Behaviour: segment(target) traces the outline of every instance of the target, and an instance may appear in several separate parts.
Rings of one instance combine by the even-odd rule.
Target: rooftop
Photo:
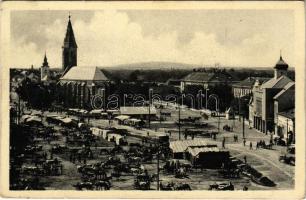
[[[278,113],[280,115],[290,119],[294,119],[295,117],[295,109],[293,108],[291,109],[289,109],[285,111]]]
[[[188,147],[193,146],[217,146],[215,145],[208,145],[206,141],[202,139],[196,139],[192,140],[181,140],[171,141],[170,144],[170,148],[172,149],[173,153],[177,153],[186,151]]]
[[[278,94],[273,97],[274,99],[278,99],[279,98],[284,94],[290,89],[295,89],[295,83],[294,82],[290,82],[286,85],[285,86]],[[292,97],[294,98],[294,94]]]
[[[213,78],[214,74],[213,73],[201,72],[194,72],[190,74],[183,78],[184,81],[201,81],[205,82],[209,81]]]
[[[193,156],[198,156],[200,153],[205,152],[224,152],[229,150],[222,150],[217,147],[218,146],[204,147],[206,146],[202,147],[193,147],[191,146],[187,148],[187,151]]]
[[[260,84],[261,84],[269,80],[271,78],[265,77],[249,77],[237,83],[233,84],[233,87],[241,88],[239,87],[250,88],[250,90],[253,86],[256,80],[258,80]]]
[[[264,83],[263,82],[262,88],[284,88],[288,83],[293,82],[291,79],[284,75],[276,79],[275,78],[271,78],[271,79]]]
[[[120,107],[120,114],[123,115],[142,115],[149,114],[149,107],[145,106],[133,107],[135,106],[132,106],[128,107]],[[153,106],[151,106],[150,108],[150,112],[151,116],[152,114],[156,114],[157,112],[155,107]]]

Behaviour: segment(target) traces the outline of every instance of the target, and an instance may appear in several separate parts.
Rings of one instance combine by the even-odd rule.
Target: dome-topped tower
[[[283,75],[287,75],[287,71],[289,67],[287,63],[283,60],[282,55],[280,55],[280,59],[279,60],[276,64],[274,68],[274,78],[276,79]]]

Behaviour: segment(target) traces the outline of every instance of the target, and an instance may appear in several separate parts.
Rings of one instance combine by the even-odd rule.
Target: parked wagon
[[[150,176],[146,174],[143,174],[135,176],[134,183],[134,188],[140,190],[150,190]]]

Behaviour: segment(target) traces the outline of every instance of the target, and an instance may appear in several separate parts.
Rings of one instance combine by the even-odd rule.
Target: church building
[[[48,82],[50,78],[50,68],[48,64],[46,53],[45,52],[44,60],[40,70],[41,74],[41,82]]]
[[[93,97],[99,95],[100,99],[105,99],[105,91],[108,87],[110,81],[98,67],[82,66],[77,66],[77,48],[78,48],[74,34],[71,21],[70,16],[69,17],[68,23],[64,42],[62,48],[62,75],[58,83],[59,101],[64,106],[70,108],[78,108],[93,109],[92,102]],[[105,102],[101,103],[105,105]]]

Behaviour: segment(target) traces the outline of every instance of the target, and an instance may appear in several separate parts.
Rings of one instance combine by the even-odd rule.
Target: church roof
[[[62,80],[68,80],[73,81],[71,80],[77,81],[75,80],[86,81],[107,81],[108,79],[101,70],[97,67],[86,67],[74,66],[76,67],[72,67],[64,76],[59,79]]]
[[[69,19],[66,31],[66,33],[63,46],[64,47],[68,48],[69,47],[77,48],[77,46],[73,30],[70,18],[70,17],[69,15]]]

